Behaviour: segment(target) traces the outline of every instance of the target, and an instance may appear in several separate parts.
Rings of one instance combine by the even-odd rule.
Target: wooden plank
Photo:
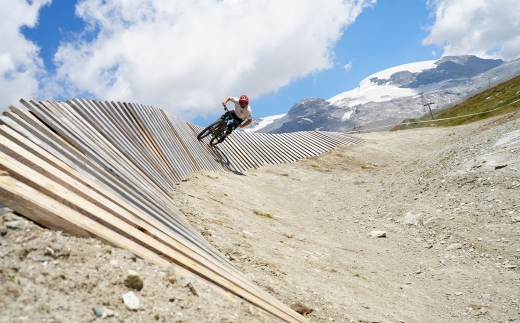
[[[209,156],[206,152],[201,146],[195,134],[192,130],[187,123],[179,119],[164,111],[161,111],[170,125],[173,131],[179,136],[180,141],[193,159],[197,164],[198,169],[213,170],[222,169],[222,166],[215,163],[214,159]]]
[[[258,153],[266,164],[276,164],[277,162],[273,156],[271,155],[273,154],[272,149],[268,146],[266,142],[266,138],[264,137],[260,134],[254,134],[246,133],[246,134],[250,141],[253,146],[258,152]]]
[[[15,106],[11,105],[10,104],[9,108],[12,112],[27,123],[40,132],[48,131],[48,127],[39,120],[28,110],[23,110]],[[78,148],[73,145],[72,143],[67,141],[62,137],[59,136],[54,133],[51,133],[50,136],[52,138],[56,141],[57,140],[65,140],[69,146],[74,148],[78,152],[79,152]],[[5,115],[9,117],[10,111],[5,111]],[[10,118],[13,119],[15,118]]]
[[[338,132],[326,132],[320,131],[319,133],[336,138],[341,141],[345,144],[359,144],[364,142],[364,140],[358,137],[353,136]]]
[[[204,153],[210,159],[211,163],[221,166],[216,170],[231,170],[225,163],[220,160],[221,156],[216,154],[218,153],[209,147],[209,142],[207,139],[203,139],[203,141],[197,141],[196,143],[203,154]],[[188,126],[192,131],[195,138],[203,129],[202,127],[189,123],[187,123]]]
[[[264,162],[263,161],[261,157],[258,153],[250,143],[244,135],[243,137],[242,131],[238,131],[236,130],[234,131],[233,132],[233,136],[237,145],[244,154],[248,157],[251,162],[253,167],[256,168],[260,167]]]
[[[97,144],[101,143],[95,139],[86,139],[91,144],[82,148],[83,149],[90,150],[94,160],[101,158],[106,161],[107,165],[111,172],[112,172],[119,177],[117,179],[123,182],[128,186],[133,188],[136,196],[146,197],[145,201],[154,202],[161,208],[176,210],[172,203],[170,198],[165,195],[164,190],[169,190],[170,185],[165,182],[163,182],[168,188],[164,187],[161,188],[157,187],[155,182],[150,181],[149,177],[134,166],[133,163],[127,160],[122,156],[117,156],[112,154],[112,150],[117,151],[117,149],[102,149],[97,147]],[[95,128],[91,132],[94,137],[95,135]],[[102,136],[99,140],[103,140]]]
[[[312,131],[314,132],[310,132],[311,135],[321,142],[327,143],[336,147],[341,144],[343,144],[339,140],[333,137],[329,136],[317,131]]]
[[[162,211],[159,209],[154,212],[149,212],[150,216],[157,218],[171,229],[183,235],[191,240],[194,244],[200,244],[200,239],[203,239],[198,232],[192,229],[186,229],[191,227],[183,217],[174,217],[176,223],[171,223],[170,219],[171,219],[172,214],[166,214],[162,215]],[[207,248],[209,253],[211,252],[216,255],[220,254],[216,250],[216,249],[204,240],[203,245]],[[219,260],[226,264],[230,262],[223,256],[221,254]],[[161,193],[160,190],[155,194]],[[177,209],[173,206],[174,210]],[[145,202],[149,202],[146,199]]]
[[[101,197],[94,199],[98,201],[107,200],[114,203],[116,206],[125,209],[122,211],[117,209],[111,213],[124,214],[126,211],[136,215],[147,213],[130,204],[119,195],[116,195],[106,188],[101,186],[93,180],[84,176],[45,151],[6,127],[0,125],[0,133],[5,134],[6,138],[1,140],[0,146],[4,146],[8,149],[15,150],[16,159],[20,160],[24,159],[26,164],[34,164],[30,161],[41,159],[37,164],[31,168],[38,169],[42,173],[41,167],[46,167],[47,177],[53,179],[63,185],[63,181],[70,177],[68,189],[74,191],[76,186],[76,191],[83,192],[88,192],[89,196],[95,196],[100,195]],[[155,216],[150,216],[146,221],[165,232],[177,232],[182,236],[183,230],[172,229],[172,225],[176,226],[178,224],[170,224],[166,227],[163,223],[157,222]],[[212,246],[204,240],[205,243],[203,248],[210,254],[216,255],[220,253]],[[231,263],[221,254],[218,260],[228,265]],[[198,239],[203,240],[202,236],[198,235]],[[12,152],[9,156],[14,157]],[[16,147],[11,145],[16,143]],[[53,169],[48,169],[51,165]],[[141,215],[140,218],[146,218]],[[61,175],[55,176],[57,174]]]
[[[224,149],[225,148],[226,148],[231,152],[226,156],[235,162],[236,164],[235,168],[237,168],[241,171],[245,171],[250,169],[254,167],[253,163],[250,161],[244,158],[244,153],[239,150],[234,142],[234,139],[229,136],[228,136],[225,142],[218,145],[220,146],[216,147],[213,148],[221,148],[222,144]]]
[[[225,141],[213,147],[209,147],[210,137],[203,138],[203,142],[207,144],[208,149],[212,151],[216,156],[222,163],[222,158],[226,158],[228,162],[224,161],[224,165],[230,170],[235,171],[243,171],[251,168],[253,166],[245,160],[242,155],[237,149],[236,145],[233,142],[233,135],[229,135]]]
[[[189,158],[192,159],[195,164],[197,170],[224,170],[220,164],[216,163],[211,154],[208,154],[208,151],[201,147],[200,142],[196,139],[196,135],[186,123],[164,111],[161,111],[169,125],[170,129],[176,134],[179,144],[183,146],[185,150],[189,155]]]
[[[141,189],[135,192],[139,194],[146,193],[148,199],[153,199],[155,189],[158,187],[163,191],[169,191],[173,184],[166,181],[160,176],[149,176],[142,172],[131,162],[130,162],[121,156],[117,157],[112,154],[112,150],[107,148],[105,145],[101,145],[101,149],[97,149],[95,158],[97,158],[96,162],[99,162],[99,158],[105,158],[111,169],[118,169],[121,174],[117,174],[123,177],[125,181],[130,181],[132,187],[139,187]],[[103,137],[97,137],[102,141],[97,142],[96,140],[88,139],[90,143],[88,146],[83,146],[82,149],[86,151],[91,149],[91,148],[103,143]],[[96,130],[89,131],[90,125],[88,125],[88,128],[84,128],[86,136],[90,133],[89,137],[96,138]],[[157,200],[157,203],[164,204],[165,200]],[[126,164],[128,165],[121,167],[118,166]],[[146,183],[146,186],[141,187],[144,183]]]
[[[22,183],[6,175],[0,177],[0,200],[2,204],[38,223],[54,230],[59,231],[69,232],[81,237],[93,237],[112,245],[126,250],[143,259],[148,260],[157,266],[164,267],[170,265],[170,262],[144,247],[108,229],[96,222],[84,216],[78,212],[59,203],[47,196]],[[176,275],[195,278],[202,283],[207,283],[204,279],[185,269],[176,265]],[[210,283],[217,291],[224,293],[229,297],[228,291],[221,288]],[[265,313],[279,319],[280,317],[269,312]],[[300,320],[290,320],[290,322],[307,322]],[[259,310],[264,310],[260,306]]]
[[[89,172],[83,173],[73,168],[61,160],[40,147],[40,146],[27,139],[11,129],[3,125],[0,128],[0,135],[6,138],[7,140],[2,140],[2,144],[7,145],[11,142],[17,146],[16,153],[20,154],[22,152],[26,151],[35,157],[29,157],[29,159],[35,158],[40,159],[45,163],[41,163],[40,166],[47,164],[53,167],[57,170],[66,174],[89,189],[85,191],[94,190],[106,198],[131,212],[144,212],[135,206],[129,201],[123,198],[122,196],[99,180]],[[8,148],[12,149],[9,145]]]
[[[108,141],[122,154],[145,174],[150,175],[158,171],[157,177],[162,178],[170,175],[168,171],[163,168],[163,166],[157,163],[157,159],[145,154],[142,154],[135,149],[122,135],[117,126],[109,121],[111,120],[110,116],[105,115],[103,110],[97,105],[92,102],[80,100],[76,101],[72,100],[78,105],[78,110],[83,111],[90,121],[103,136]],[[143,158],[147,162],[142,162]],[[80,105],[83,109],[79,109]],[[102,115],[105,117],[98,117]]]
[[[90,164],[90,160],[87,158],[78,150],[69,145],[58,136],[53,136],[54,134],[47,128],[42,129],[45,133],[45,134],[36,129],[17,116],[13,115],[8,112],[3,112],[10,117],[2,120],[4,124],[5,124],[14,130],[40,145],[45,146],[47,151],[52,151],[54,155],[66,156],[65,159],[70,161],[77,159],[81,160],[83,169]]]
[[[271,156],[270,157],[271,152],[268,147],[264,144],[258,135],[256,134],[241,132],[243,139],[255,152],[262,164],[271,164],[274,162]]]
[[[161,131],[160,134],[160,138],[164,148],[167,150],[162,153],[172,152],[174,151],[178,153],[181,158],[181,162],[187,174],[196,170],[199,168],[198,162],[193,157],[186,145],[184,141],[185,141],[167,119],[163,111],[155,107],[152,106],[140,105],[155,117],[155,121]]]
[[[246,164],[244,160],[238,156],[236,151],[232,145],[229,142],[230,136],[224,142],[217,145],[218,146],[210,147],[209,144],[209,139],[205,138],[204,141],[207,141],[208,149],[212,150],[218,158],[222,161],[222,156],[228,160],[228,163],[224,165],[230,170],[238,171],[242,171],[246,170],[250,168],[250,166]]]
[[[42,139],[53,147],[57,149],[66,156],[69,156],[65,159],[71,162],[70,166],[76,169],[82,169],[86,167],[91,174],[96,174],[97,178],[112,189],[131,201],[137,202],[134,205],[144,206],[149,214],[154,214],[160,221],[166,225],[170,225],[170,217],[173,215],[164,213],[163,209],[152,203],[152,200],[148,199],[143,199],[141,195],[135,194],[135,191],[129,188],[123,183],[102,169],[96,164],[76,151],[76,155],[73,156],[69,155],[70,151],[71,150],[61,149],[62,145],[67,146],[63,141],[61,146],[49,140],[46,136],[41,134],[37,131],[28,125],[25,125],[25,129],[30,130],[32,135]],[[176,212],[181,216],[174,217],[177,221],[186,222],[182,220],[182,214],[173,206],[167,209]],[[13,123],[11,119],[4,120],[4,122],[14,128],[17,128],[17,131],[21,131],[18,125]],[[82,161],[78,164],[75,158],[78,158]],[[153,208],[153,212],[149,210]]]
[[[86,217],[74,210],[22,183],[9,176],[0,176],[0,199],[2,204],[31,219],[51,229],[56,230],[73,233],[79,236],[88,237],[92,236],[97,237],[116,246],[129,251],[140,257],[160,266],[168,266],[170,262],[147,249],[128,239],[108,229],[97,222]]]
[[[165,160],[165,162],[163,163],[158,163],[158,167],[162,167],[163,171],[167,173],[170,178],[169,182],[170,181],[173,184],[177,183],[182,179],[182,175],[178,173],[174,167],[172,167],[172,161],[170,160]],[[150,153],[150,157],[152,156]]]
[[[322,153],[323,153],[323,147],[314,144],[308,137],[304,131],[299,131],[301,132],[289,133],[288,132],[288,136],[294,138],[292,139],[296,142],[303,148],[310,152],[314,156],[318,155]]]
[[[177,182],[186,177],[186,174],[194,171],[194,167],[189,161],[182,146],[177,143],[177,138],[170,135],[172,134],[167,135],[164,123],[159,112],[154,110],[149,107],[141,105],[131,105],[136,113],[141,117],[144,126],[146,127],[152,141],[154,141],[158,150],[164,157],[172,171],[176,173],[178,178]],[[165,136],[169,136],[168,140],[166,140]]]
[[[269,135],[265,134],[259,134],[260,138],[261,136],[263,140],[262,142],[267,148],[268,155],[274,164],[277,164],[285,162],[283,158],[279,156],[279,150],[277,146],[271,141],[271,137]]]
[[[161,113],[167,125],[168,131],[172,132],[172,137],[176,140],[176,144],[182,147],[183,151],[187,156],[195,171],[204,170],[211,170],[213,166],[212,160],[208,159],[206,153],[201,154],[202,150],[197,148],[201,147],[192,140],[191,140],[194,136],[193,134],[185,123],[180,122],[175,118],[171,116],[164,111],[161,110]]]
[[[54,146],[59,147],[78,159],[83,163],[94,164],[91,160],[95,161],[96,166],[112,176],[120,176],[112,171],[110,165],[104,158],[107,156],[102,157],[90,148],[91,142],[88,138],[79,136],[83,133],[70,121],[73,120],[64,116],[59,113],[57,118],[53,112],[49,111],[48,106],[40,105],[33,101],[30,104],[21,100],[25,105],[43,121],[46,125],[51,127],[55,132],[59,133],[62,137],[53,135],[49,128],[42,129],[40,133],[31,127],[19,122],[26,129],[36,134],[41,139]],[[73,148],[66,142],[62,138],[66,138],[82,151]],[[60,122],[60,120],[65,120],[67,125]],[[88,155],[88,159],[85,155]]]
[[[283,162],[290,162],[292,161],[290,152],[289,152],[276,140],[277,136],[273,134],[266,134],[267,135],[264,135],[265,140],[274,148],[270,148],[274,151],[272,153],[279,159]]]
[[[330,143],[321,141],[319,140],[314,136],[315,132],[313,131],[306,131],[299,134],[308,142],[306,143],[312,145],[321,151],[319,152],[322,153],[329,150],[335,148],[335,145]]]
[[[290,145],[287,143],[287,139],[284,139],[281,135],[277,134],[273,134],[257,133],[256,135],[260,137],[263,141],[268,140],[270,140],[277,144],[280,147],[295,160],[298,160],[306,157],[303,153],[299,152],[299,150],[294,148]]]
[[[300,155],[289,145],[287,145],[285,141],[278,135],[272,135],[271,139],[278,147],[282,148],[290,162],[293,162],[298,160],[301,159]]]
[[[271,137],[270,135],[271,141],[276,147],[278,147],[283,154],[286,161],[287,162],[291,163],[298,160],[299,159],[301,159],[295,152],[292,148],[291,150],[280,137],[281,136],[272,135]]]
[[[275,315],[280,315],[286,319],[294,320],[290,312],[281,312],[277,305],[273,306],[264,295],[257,295],[262,294],[261,290],[251,292],[243,288],[240,283],[220,276],[221,273],[211,271],[203,265],[195,262],[190,258],[168,247],[144,233],[97,207],[89,202],[82,199],[64,188],[60,185],[49,180],[39,179],[40,175],[26,170],[30,175],[31,179],[25,178],[34,184],[30,185],[39,187],[37,191],[42,191],[54,198],[54,207],[59,214],[63,214],[63,209],[55,199],[66,201],[72,205],[88,213],[91,219],[107,226],[121,235],[147,248],[163,255],[173,262],[182,267],[199,274],[201,277],[222,287]],[[4,154],[0,152],[0,159],[4,168],[10,161],[11,170],[15,168],[16,162]],[[23,195],[28,194],[25,192],[18,192],[17,195]],[[80,225],[81,228],[85,228],[85,225]],[[100,235],[95,230],[95,235]],[[18,167],[24,168],[20,164]]]
[[[256,167],[255,166],[255,164],[249,157],[241,148],[238,140],[240,139],[235,136],[229,135],[226,139],[226,140],[230,145],[242,159],[246,164],[247,169]]]
[[[107,166],[113,172],[118,176],[130,181],[133,181],[133,185],[142,185],[146,183],[145,188],[150,192],[155,186],[159,187],[163,190],[169,190],[173,184],[165,180],[164,176],[159,175],[152,171],[148,174],[140,170],[138,166],[122,154],[120,150],[110,142],[96,129],[95,124],[87,115],[84,117],[77,113],[77,118],[71,118],[69,119],[74,126],[78,135],[86,143],[80,148],[97,162]],[[64,105],[61,105],[63,114],[69,113],[74,114],[73,110]]]
[[[60,210],[63,206],[54,200],[50,201],[47,203],[53,210],[33,208],[31,204],[24,197],[31,194],[31,187],[21,192],[19,190],[12,194],[12,189],[15,188],[18,183],[6,173],[2,173],[0,176],[0,183],[5,183],[4,185],[0,184],[0,198],[1,204],[29,218],[38,224],[56,231],[61,231],[70,233],[77,236],[87,238],[93,236],[84,227],[68,221],[64,221],[54,213]]]
[[[175,174],[175,180],[172,184],[178,183],[185,175],[188,171],[182,160],[186,158],[180,154],[175,158],[170,158],[168,151],[164,146],[161,124],[153,111],[146,111],[144,106],[136,104],[132,104],[128,104],[139,117],[142,125],[148,136],[150,141],[154,144],[154,150],[159,156],[162,166],[169,170],[170,173]]]
[[[87,169],[83,174],[93,178],[92,174],[101,173],[104,175],[100,176],[96,176],[96,178],[105,179],[105,176],[113,176],[104,170],[87,158],[77,150],[71,150],[76,154],[69,154],[70,149],[60,149],[63,147],[67,147],[67,142],[62,141],[61,137],[53,137],[57,141],[61,143],[59,144],[48,139],[50,132],[48,128],[40,128],[46,132],[44,134],[36,130],[28,125],[18,121],[18,124],[24,125],[24,129],[30,131],[34,135],[29,138],[34,142],[40,138],[53,147],[61,151],[60,159],[64,160],[63,156],[69,156],[65,158],[70,166],[78,170]],[[117,180],[113,178],[110,180],[102,180],[105,185],[109,184]],[[118,185],[114,186],[112,184],[112,188],[120,187]],[[50,151],[49,146],[45,150]],[[18,127],[17,132],[21,131]],[[37,143],[41,146],[42,142]]]
[[[308,151],[299,145],[294,144],[293,140],[289,137],[287,133],[284,133],[280,134],[273,134],[275,135],[286,143],[286,145],[290,147],[299,155],[299,159],[306,158],[307,158],[313,155]]]
[[[143,122],[136,113],[131,105],[127,103],[123,103],[122,106],[124,107],[128,117],[131,119],[135,128],[146,145],[150,150],[157,158],[161,159],[161,162],[167,162],[163,158],[162,154],[158,150],[149,133],[143,123]],[[170,192],[172,188],[171,188],[164,193]]]
[[[12,119],[6,117],[0,116],[0,133],[6,137],[15,136],[19,137],[21,141],[22,140],[33,143],[39,147],[40,147],[54,156],[58,157],[63,162],[70,166],[74,164],[64,152],[59,150],[40,139],[32,133],[13,121]],[[80,167],[76,169],[76,170],[85,176],[91,178],[95,178],[88,170],[87,172],[87,167]],[[11,137],[10,140],[14,140]]]
[[[20,136],[15,132],[8,128],[5,128],[5,126],[0,126],[2,132],[8,136],[10,140],[15,140],[18,144],[22,144],[33,152],[38,151],[36,152],[40,155],[38,156],[47,155],[43,158],[48,161],[53,159],[53,163],[56,163],[64,165],[64,164],[59,161],[37,146],[33,145],[30,147],[32,143],[24,138]],[[210,248],[209,252],[215,253],[215,248],[210,245],[206,243]],[[70,170],[70,167],[65,165],[65,167]],[[90,185],[95,185],[95,183],[90,183]],[[87,175],[91,175],[88,172]],[[91,178],[93,176],[88,176]],[[199,235],[201,239],[203,238]],[[224,259],[226,258],[222,256]]]
[[[127,119],[126,114],[120,110],[124,109],[113,102],[104,101],[106,103],[99,103],[99,105],[105,112],[105,114],[113,119],[113,123],[117,126],[121,134],[125,136],[130,146],[134,148],[137,152],[142,155],[148,160],[156,161],[153,154],[149,149],[149,148],[139,136],[133,127],[133,124]]]
[[[100,188],[95,189],[75,180],[75,176],[71,176],[69,173],[63,172],[42,160],[4,137],[0,136],[0,167],[11,174],[10,176],[27,185],[32,186],[32,181],[40,175],[44,176],[51,181],[53,181],[62,186],[71,193],[75,194],[132,226],[146,233],[165,244],[175,249],[181,250],[185,253],[192,256],[199,262],[211,261],[214,265],[224,271],[225,269],[220,262],[216,262],[212,255],[216,250],[201,249],[193,245],[187,240],[180,235],[176,236],[172,235],[170,230],[146,215],[134,209],[125,206],[125,202],[110,199],[106,197],[107,192],[103,192]],[[226,268],[231,268],[236,271],[236,269],[228,263]],[[69,170],[73,173],[73,169]]]
[[[45,123],[44,128],[32,122],[35,120],[25,122],[31,127],[25,126],[24,123],[17,122],[29,131],[34,132],[31,128],[35,130],[39,133],[45,134],[46,139],[40,138],[57,149],[65,151],[74,156],[81,159],[88,160],[85,156],[85,154],[78,149],[76,143],[71,141],[65,142],[63,138],[69,138],[58,131],[64,129],[60,127],[59,129],[53,128],[53,132],[49,129],[49,125],[56,124],[61,125],[61,122],[50,113],[43,110],[41,106],[37,106],[34,102],[29,103],[22,99],[19,101],[39,118],[39,124]]]
[[[202,236],[190,226],[183,216],[181,217],[176,217],[176,224],[173,224],[176,231],[178,231],[187,237],[190,237],[190,240],[195,243],[200,243],[200,239],[202,239]],[[203,245],[208,248],[214,253],[216,252],[216,249],[204,240]],[[157,198],[157,196],[164,193],[159,190],[154,192],[154,196],[149,199]],[[228,259],[221,255],[219,259],[225,263],[229,264]],[[170,197],[164,197],[169,201],[170,201]],[[163,216],[163,223],[167,219]],[[155,214],[150,216],[156,216]]]
[[[309,144],[301,134],[303,133],[301,132],[297,132],[299,133],[287,133],[285,134],[293,144],[294,146],[298,146],[300,147],[310,154],[310,156],[315,156],[321,154],[321,150],[317,150],[314,146]]]

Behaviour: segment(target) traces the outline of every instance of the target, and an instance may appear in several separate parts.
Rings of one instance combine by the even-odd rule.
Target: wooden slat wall
[[[140,104],[73,99],[66,102],[28,101],[21,99],[25,110],[11,105],[0,118],[0,170],[7,172],[10,176],[0,176],[0,203],[7,206],[48,227],[67,231],[82,236],[94,236],[126,249],[159,265],[175,263],[180,274],[188,275],[209,283],[254,305],[272,317],[284,322],[307,322],[304,318],[252,283],[232,265],[230,261],[193,229],[179,210],[175,206],[169,195],[175,185],[195,171],[233,171],[240,172],[267,164],[289,163],[334,149],[337,145],[360,144],[363,140],[340,133],[311,131],[282,134],[248,133],[236,130],[224,143],[212,148],[206,138],[200,143],[195,137],[203,128],[181,120],[158,108]]]

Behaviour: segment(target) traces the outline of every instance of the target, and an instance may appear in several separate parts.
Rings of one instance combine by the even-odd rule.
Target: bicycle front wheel
[[[207,127],[198,134],[197,138],[199,141],[211,134],[212,134],[217,127],[222,123],[223,123],[223,120],[219,119],[214,122]]]
[[[221,139],[222,139],[226,136],[225,135],[227,128],[225,124],[221,124],[215,129],[213,133],[213,137],[210,141],[209,145],[212,147],[222,142]]]

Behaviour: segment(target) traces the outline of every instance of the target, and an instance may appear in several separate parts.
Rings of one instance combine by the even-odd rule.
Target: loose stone
[[[460,249],[464,246],[463,245],[459,243],[456,243],[451,245],[446,248],[447,251]]]
[[[125,286],[132,289],[139,291],[141,291],[144,285],[143,281],[139,276],[137,272],[132,270],[128,270],[128,275],[124,282]]]
[[[367,234],[370,236],[374,238],[384,238],[386,237],[386,233],[385,231],[375,230]]]
[[[139,309],[139,299],[135,294],[135,293],[131,291],[122,295],[125,306],[127,306],[128,309],[136,311]]]
[[[6,223],[6,227],[12,229],[22,229],[23,227],[23,222],[19,220],[16,220]]]
[[[95,315],[97,316],[95,317],[101,317],[103,314],[100,309],[99,309],[96,307],[92,307],[92,311],[93,310]]]

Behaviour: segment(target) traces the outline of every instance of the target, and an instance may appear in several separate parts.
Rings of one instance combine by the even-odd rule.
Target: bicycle
[[[226,112],[217,120],[212,123],[204,129],[198,134],[197,139],[200,141],[211,134],[211,138],[209,144],[212,147],[220,143],[224,136],[230,123],[230,122],[234,123],[236,122],[227,108],[224,104],[224,109]]]

